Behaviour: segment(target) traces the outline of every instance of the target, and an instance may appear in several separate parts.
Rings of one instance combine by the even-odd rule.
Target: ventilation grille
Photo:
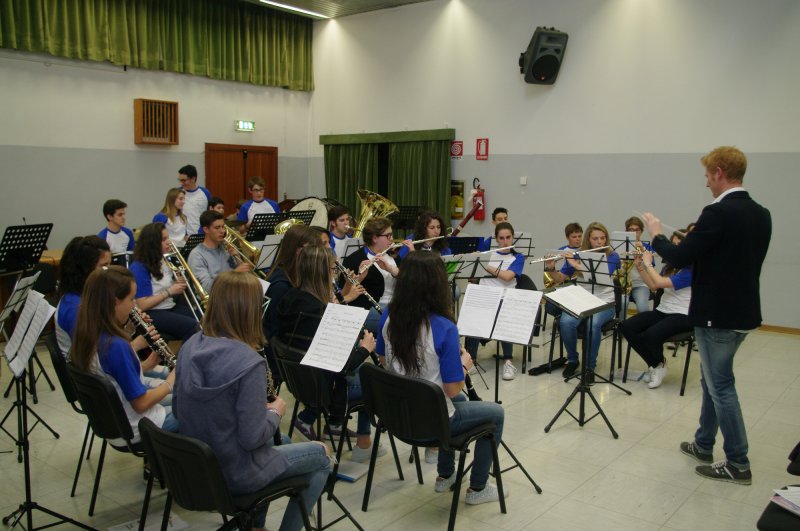
[[[138,98],[134,100],[134,126],[135,144],[175,145],[179,144],[178,123],[178,103],[174,102],[142,99]]]

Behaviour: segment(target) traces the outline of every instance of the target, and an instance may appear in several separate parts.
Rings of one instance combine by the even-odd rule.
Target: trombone
[[[187,283],[187,289],[182,293],[195,319],[200,322],[204,314],[204,310],[208,302],[209,296],[204,289],[202,285],[196,277],[172,240],[169,241],[170,252],[163,255],[163,260],[172,272],[176,280],[184,279]]]
[[[256,265],[260,257],[260,250],[242,236],[235,231],[226,226],[224,239],[228,253],[236,260],[241,263],[245,263],[251,267],[253,273],[263,280],[266,280],[266,276],[263,272],[258,270]]]

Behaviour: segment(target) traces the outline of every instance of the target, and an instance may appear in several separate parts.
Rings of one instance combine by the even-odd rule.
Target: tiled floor
[[[547,434],[542,431],[574,387],[555,374],[532,377],[522,373],[513,381],[501,382],[500,397],[506,410],[505,440],[544,490],[539,496],[518,470],[505,473],[504,482],[510,490],[507,515],[500,514],[498,504],[459,507],[457,529],[492,530],[538,529],[613,530],[752,530],[773,489],[798,480],[786,472],[788,451],[800,440],[800,365],[797,361],[800,337],[758,331],[747,337],[736,358],[737,384],[749,435],[754,485],[747,487],[705,480],[694,474],[694,461],[678,452],[679,442],[692,438],[699,410],[699,378],[697,355],[693,356],[685,397],[678,394],[684,349],[672,361],[664,386],[650,391],[642,382],[628,382],[632,397],[601,383],[592,389],[620,436],[615,441],[599,416],[582,428],[564,414]],[[144,490],[139,459],[113,451],[108,452],[95,517],[86,516],[99,447],[84,468],[75,499],[68,496],[86,422],[66,405],[61,390],[45,390],[40,380],[40,403],[32,407],[61,435],[57,440],[39,425],[31,435],[33,499],[40,504],[102,529],[134,520],[140,510]],[[398,481],[390,456],[381,458],[368,513],[360,510],[365,478],[353,484],[339,482],[336,493],[365,529],[445,529],[451,497],[434,493],[435,465],[423,465],[425,485],[416,484],[413,466],[407,463],[408,447],[399,446],[407,480]],[[14,454],[0,454],[0,512],[4,517],[24,498],[23,471]],[[216,514],[192,513],[178,508],[173,512],[193,529],[214,529],[222,522]],[[494,379],[493,343],[479,355],[491,387]],[[164,492],[157,491],[151,503],[151,526],[156,524],[165,500]],[[274,504],[267,521],[268,528],[277,529],[283,504]],[[610,344],[604,342],[599,369],[608,371]],[[0,450],[14,450],[13,442],[4,434],[0,434]],[[327,502],[322,509],[326,521],[340,512]],[[479,392],[485,400],[493,395],[475,378]],[[4,390],[10,378],[5,365],[0,383]],[[12,432],[17,428],[13,414],[4,426]],[[35,512],[35,524],[41,525],[50,520]],[[541,363],[544,353],[534,350],[534,364]],[[632,370],[642,370],[642,362],[632,358]],[[3,415],[13,400],[0,400]],[[42,347],[41,358],[49,369],[49,358]],[[347,521],[339,523],[335,529],[351,529]],[[714,455],[721,458],[721,444]]]

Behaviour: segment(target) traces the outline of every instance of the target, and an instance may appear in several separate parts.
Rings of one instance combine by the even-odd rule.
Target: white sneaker
[[[439,449],[437,448],[425,447],[425,453],[424,457],[425,463],[430,464],[438,464]]]
[[[646,383],[650,383],[652,374],[652,368],[648,366],[646,371],[643,374],[641,380]]]
[[[496,486],[488,482],[482,491],[473,491],[468,488],[465,498],[465,503],[471,505],[475,505],[499,500],[499,492]],[[509,492],[507,483],[504,487],[504,497],[508,498]]]
[[[658,366],[652,369],[650,381],[647,388],[654,389],[660,386],[663,380],[667,373],[667,368],[663,363]]]
[[[454,471],[449,478],[441,478],[437,477],[435,484],[435,492],[440,493],[445,492],[450,489],[455,482],[457,475],[458,474]]]
[[[503,372],[503,376],[502,376],[504,380],[511,380],[515,379],[517,374],[517,370],[513,363],[506,362],[504,366]]]
[[[354,446],[352,451],[351,460],[357,462],[364,463],[370,460],[374,442],[367,448],[361,448],[357,446]],[[387,454],[387,450],[383,444],[379,444],[378,448],[377,457],[379,458]]]

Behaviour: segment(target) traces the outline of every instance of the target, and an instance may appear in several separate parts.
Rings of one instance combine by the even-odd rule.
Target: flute
[[[369,259],[369,263],[361,267],[358,272],[359,276],[361,274],[374,264],[375,262],[387,253],[394,249],[401,247],[405,245],[404,243],[394,243],[386,249],[376,254],[371,258]],[[412,241],[410,242],[412,245],[440,239],[447,237],[444,235],[440,235],[440,236]]]
[[[536,259],[529,261],[529,264],[532,264],[549,261],[555,261],[565,259],[565,257],[562,253],[561,255],[556,255],[551,257],[547,257]],[[573,255],[582,253],[599,251],[605,249],[610,248],[610,246],[602,246],[600,247],[591,249],[574,251]]]

